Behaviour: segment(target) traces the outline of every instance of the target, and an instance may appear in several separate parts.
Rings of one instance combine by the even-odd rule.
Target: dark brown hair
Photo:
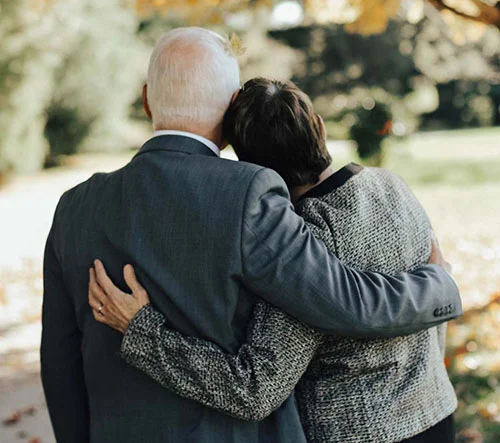
[[[255,163],[272,169],[281,175],[289,188],[304,185],[317,183],[321,174],[331,164],[331,158],[327,150],[320,117],[314,112],[312,103],[307,95],[291,82],[283,82],[260,78],[256,78],[247,82],[229,108],[224,118],[223,129],[225,138],[233,147],[240,160]]]

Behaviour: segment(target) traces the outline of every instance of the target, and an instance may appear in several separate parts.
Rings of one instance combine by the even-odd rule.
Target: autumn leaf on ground
[[[22,413],[21,411],[17,411],[14,413],[9,417],[3,420],[3,422],[2,422],[4,426],[11,426],[16,424],[20,422],[22,418]]]
[[[30,406],[23,410],[23,413],[26,415],[32,416],[36,414],[37,412],[37,408],[34,406]]]
[[[458,441],[460,441],[466,443],[483,443],[484,441],[483,435],[480,431],[472,429],[463,429],[458,435]]]

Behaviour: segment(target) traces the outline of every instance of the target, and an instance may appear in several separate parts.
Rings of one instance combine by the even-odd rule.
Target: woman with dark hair
[[[133,290],[143,295],[132,298],[122,310],[124,321],[110,318],[112,313],[101,321],[125,333],[120,354],[125,360],[174,392],[236,417],[246,420],[260,420],[279,408],[294,390],[307,440],[311,442],[454,442],[454,425],[452,415],[458,404],[444,365],[444,325],[404,337],[369,340],[327,336],[299,322],[282,311],[263,302],[257,303],[247,334],[247,341],[236,355],[229,354],[215,344],[168,329],[164,317],[151,305],[134,276]],[[387,171],[350,164],[334,172],[326,145],[326,134],[323,120],[315,113],[309,97],[290,82],[281,82],[258,78],[247,82],[228,110],[224,123],[224,133],[240,159],[274,169],[279,173],[287,185],[298,214],[304,218],[315,235],[345,263],[358,269],[387,273],[409,272],[428,261],[431,250],[432,229],[425,212],[413,194],[399,178]],[[91,298],[102,290],[92,278]]]

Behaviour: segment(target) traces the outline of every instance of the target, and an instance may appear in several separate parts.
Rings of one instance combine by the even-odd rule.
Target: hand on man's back
[[[447,272],[452,273],[452,265],[446,261],[443,255],[440,247],[439,242],[434,232],[435,231],[431,231],[431,252],[428,263],[438,265],[444,268]]]

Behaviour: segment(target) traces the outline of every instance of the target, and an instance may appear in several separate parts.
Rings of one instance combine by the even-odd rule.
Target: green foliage
[[[58,86],[53,95],[52,109],[61,108],[66,117],[74,116],[69,132],[79,132],[81,142],[72,149],[114,149],[122,147],[124,142],[121,138],[122,124],[127,119],[130,107],[140,91],[140,81],[145,73],[146,55],[136,37],[138,23],[132,12],[123,6],[120,0],[103,2],[99,0],[85,0],[78,13],[68,11],[75,22],[73,26],[77,29],[72,49],[53,75]],[[65,149],[71,151],[69,147]]]
[[[296,68],[293,80],[313,98],[316,109],[326,119],[340,127],[332,135],[344,137],[354,121],[354,110],[363,104],[363,100],[372,100],[390,103],[398,126],[398,132],[405,135],[410,134],[416,130],[421,119],[423,128],[436,129],[496,125],[500,124],[500,92],[496,78],[500,63],[500,33],[494,29],[488,29],[482,37],[463,45],[458,45],[450,37],[450,29],[428,9],[427,16],[417,23],[409,23],[400,19],[392,20],[383,34],[366,37],[348,33],[339,25],[320,26],[316,24],[270,31],[270,36],[299,51],[303,56],[303,61]]]
[[[47,113],[48,117],[44,132],[45,136],[49,143],[52,156],[63,155],[70,155],[76,153],[83,140],[89,135],[93,121],[87,121],[81,117],[78,110],[65,108],[59,105],[49,109]]]
[[[388,106],[380,103],[376,103],[371,108],[360,108],[357,112],[357,120],[350,129],[350,137],[357,143],[357,152],[360,159],[374,166],[380,166],[383,162],[383,150],[382,141],[390,134],[392,123],[392,116]]]
[[[500,376],[494,373],[490,374],[478,374],[475,370],[465,374],[459,373],[449,369],[450,378],[455,388],[458,399],[458,408],[455,414],[455,418],[458,432],[457,439],[458,443],[472,443],[476,441],[480,441],[484,443],[497,443],[500,439],[500,424],[488,412],[488,406],[496,405],[499,400],[498,391],[498,387],[500,383]]]
[[[132,11],[124,6],[120,0],[102,2],[98,0],[58,1],[42,10],[36,8],[37,3],[30,0],[0,0],[0,38],[2,42],[0,55],[0,171],[31,171],[39,169],[48,155],[70,154],[95,144],[101,150],[121,146],[122,141],[120,137],[123,122],[127,119],[130,105],[136,98],[143,72],[139,68],[143,65],[141,44],[136,40],[137,21]]]
[[[370,88],[379,87],[394,96],[402,96],[411,91],[412,87],[406,80],[417,74],[412,58],[400,51],[400,42],[405,39],[403,26],[400,22],[390,23],[386,33],[369,37],[347,33],[342,26],[305,26],[282,30],[271,31],[270,36],[302,52],[305,58],[304,63],[295,73],[294,81],[314,99],[324,96],[335,96],[341,93],[349,93],[355,88]],[[335,109],[325,108],[323,113],[327,117],[334,114]]]
[[[25,0],[14,2],[7,0],[0,0],[0,39],[2,46],[0,53],[0,174],[14,170],[31,171],[38,168],[46,154],[48,147],[43,135],[43,128],[45,123],[44,108],[50,97],[50,62],[40,49],[40,40],[43,35],[42,27],[32,28],[32,23],[36,21],[35,11],[26,8],[29,3]]]

